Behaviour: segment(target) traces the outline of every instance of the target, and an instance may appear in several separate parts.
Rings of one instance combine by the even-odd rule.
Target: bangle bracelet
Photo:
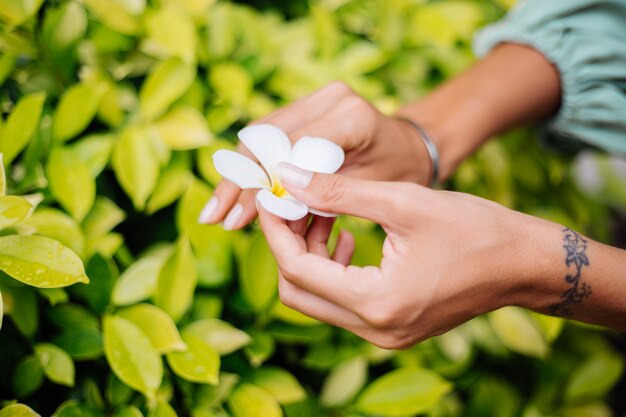
[[[440,162],[438,149],[432,139],[420,125],[414,121],[408,118],[401,116],[397,116],[396,118],[405,122],[409,124],[417,131],[418,135],[422,140],[426,148],[430,158],[432,166],[432,174],[429,186],[432,188],[439,183],[439,170]]]

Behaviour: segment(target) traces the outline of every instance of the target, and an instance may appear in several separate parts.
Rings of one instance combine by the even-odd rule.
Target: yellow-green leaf
[[[625,363],[623,357],[607,351],[600,351],[590,355],[587,359],[578,365],[572,371],[564,392],[564,399],[567,404],[580,404],[603,398],[613,387],[619,380],[623,372]]]
[[[0,230],[19,222],[25,218],[31,211],[33,207],[28,201],[21,197],[17,196],[0,196]]]
[[[0,292],[0,330],[2,327],[4,312],[4,306],[3,299],[1,291]]]
[[[143,83],[139,96],[140,106],[141,112],[146,118],[151,119],[158,117],[166,111],[174,101],[181,97],[192,84],[196,74],[196,70],[194,66],[186,64],[177,58],[172,58],[157,65]]]
[[[168,402],[164,401],[165,400],[160,400],[157,404],[155,408],[149,413],[148,417],[178,417],[175,411]]]
[[[112,301],[114,305],[122,306],[133,304],[153,296],[155,291],[159,275],[164,263],[169,256],[169,247],[165,254],[154,256],[148,256],[138,260],[134,263],[120,276],[115,285],[112,292]]]
[[[240,275],[240,285],[244,298],[255,311],[261,311],[268,307],[275,298],[277,293],[278,277],[278,268],[263,234],[259,233],[253,240],[245,257]]]
[[[264,390],[251,384],[244,383],[235,389],[228,401],[229,407],[234,417],[283,417],[282,410],[277,400]]]
[[[44,379],[44,371],[39,358],[35,355],[29,355],[22,358],[18,363],[13,374],[12,385],[13,391],[18,398],[25,398],[39,389]]]
[[[121,33],[129,35],[136,35],[141,29],[141,22],[139,16],[142,10],[141,6],[138,10],[132,10],[125,6],[125,2],[106,0],[85,0],[85,4],[98,20],[107,26]],[[134,4],[146,7],[144,1],[135,1]]]
[[[452,385],[433,371],[417,368],[401,368],[390,372],[377,379],[367,386],[357,400],[356,407],[361,412],[383,416],[398,417],[420,414],[430,410],[436,405],[443,396],[451,390]]]
[[[43,0],[23,0],[19,1],[13,0],[0,0],[0,19],[5,21],[12,26],[19,26],[30,17],[35,15],[43,3]]]
[[[4,164],[8,166],[29,142],[38,128],[44,102],[46,98],[45,93],[33,93],[22,98],[15,107],[6,121],[3,125],[0,131],[0,151],[4,156]]]
[[[220,357],[217,350],[198,337],[190,334],[183,334],[183,338],[187,346],[187,350],[178,352],[171,352],[166,355],[168,362],[175,373],[182,378],[192,382],[215,385],[219,382]]]
[[[147,213],[153,213],[164,207],[168,206],[177,200],[186,192],[190,184],[194,179],[193,175],[187,167],[175,166],[169,166],[166,170],[162,172],[155,188],[147,204],[146,209]]]
[[[6,195],[7,187],[6,172],[4,162],[4,156],[0,151],[0,196],[4,196]],[[0,122],[0,134],[2,131],[2,125]]]
[[[180,320],[191,304],[196,286],[197,276],[197,270],[194,257],[188,240],[184,237],[178,244],[176,249],[164,264],[159,274],[154,300],[156,305],[160,307],[165,311],[176,321]]]
[[[249,73],[241,66],[233,62],[226,62],[212,66],[209,79],[210,84],[220,98],[231,104],[237,106],[241,106],[246,103],[253,91],[253,80]]]
[[[285,405],[295,403],[306,399],[306,393],[304,389],[295,377],[290,373],[284,369],[273,367],[265,367],[256,370],[252,373],[251,383],[261,388],[272,396],[281,404]]]
[[[182,351],[186,349],[186,345],[181,338],[177,329],[171,318],[163,311],[157,307],[149,304],[138,304],[119,311],[115,314],[126,319],[141,329],[150,339],[155,349],[160,353],[165,353],[175,351]]]
[[[100,101],[106,89],[104,85],[100,83],[91,82],[84,82],[71,86],[61,98],[54,115],[53,124],[53,135],[56,140],[61,141],[65,141],[72,138],[84,130],[89,124],[97,112]]]
[[[79,142],[73,146],[74,156],[84,162],[89,167],[92,178],[96,178],[106,166],[109,160],[115,142],[115,138],[113,134],[97,134],[81,138]]]
[[[74,219],[63,212],[57,209],[45,207],[39,209],[31,216],[19,223],[16,227],[21,233],[42,235],[56,240],[69,247],[81,257],[84,255],[85,241],[83,234],[79,226]]]
[[[128,386],[152,398],[159,387],[163,376],[163,370],[161,357],[152,344],[148,336],[132,323],[120,317],[112,316],[105,316],[103,325],[104,335],[104,351],[109,364],[117,377]]]
[[[176,6],[166,7],[157,9],[149,14],[145,17],[145,26],[147,34],[141,45],[141,50],[147,54],[162,58],[177,57],[188,63],[192,63],[196,55],[197,41],[196,28],[190,16],[182,10]]]
[[[180,106],[172,109],[166,114],[156,123],[156,127],[165,144],[172,150],[189,150],[203,147],[209,144],[212,138],[206,118],[197,110],[190,106]]]
[[[222,355],[226,355],[237,350],[251,342],[251,337],[243,331],[236,328],[227,322],[217,319],[203,319],[189,324],[182,330],[183,338],[187,335],[192,335],[200,338],[205,342],[214,348]]]
[[[530,317],[528,313],[519,307],[504,307],[489,314],[488,317],[490,325],[503,344],[513,351],[524,355],[542,358],[547,355],[549,348],[542,334]]]
[[[0,237],[0,269],[12,277],[29,285],[42,288],[51,288],[68,286],[77,282],[87,283],[90,281],[85,274],[84,268],[81,260],[73,251],[57,241],[43,236],[32,236],[10,235]]]
[[[108,233],[116,226],[124,220],[126,216],[123,210],[118,207],[113,201],[103,196],[98,196],[95,201],[91,210],[83,221],[82,226],[85,232],[86,237],[92,239],[106,235]]]
[[[301,326],[312,326],[320,324],[319,321],[303,314],[286,306],[279,300],[275,304],[273,308],[273,314],[275,318],[284,322]]]
[[[357,356],[341,362],[331,369],[322,386],[320,397],[320,403],[326,407],[338,407],[346,404],[356,396],[366,383],[367,377],[368,362],[363,356]]]
[[[89,166],[84,162],[76,158],[72,149],[54,148],[49,157],[47,167],[47,175],[49,182],[51,192],[56,197],[59,202],[77,221],[81,221],[89,211],[94,203],[96,192],[96,186],[95,181],[91,174]]]
[[[159,154],[153,139],[145,129],[126,129],[122,134],[113,150],[112,161],[112,165],[119,183],[125,191],[131,198],[136,209],[141,210],[144,208],[146,201],[152,192],[158,181],[160,166]]]
[[[209,183],[215,187],[222,179],[222,177],[216,169],[211,156],[218,150],[223,149],[234,150],[235,148],[232,143],[221,139],[216,139],[209,145],[198,150],[197,155],[197,163],[198,169],[202,177]]]
[[[69,386],[74,386],[75,371],[74,364],[70,356],[62,349],[54,345],[47,343],[42,343],[35,345],[34,350],[36,355],[39,359],[45,375],[49,380],[58,384]]]
[[[17,404],[11,404],[5,407],[0,410],[0,417],[41,417],[41,415],[37,413],[29,407],[23,404],[15,403]]]

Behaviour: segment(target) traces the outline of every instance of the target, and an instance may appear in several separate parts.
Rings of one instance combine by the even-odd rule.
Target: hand
[[[261,226],[280,267],[279,294],[284,304],[314,318],[345,328],[383,348],[404,348],[426,338],[440,334],[478,315],[506,305],[530,305],[536,297],[530,280],[550,271],[544,259],[558,259],[551,268],[562,268],[561,226],[515,212],[492,202],[464,194],[433,190],[413,184],[366,181],[345,176],[314,174],[287,164],[280,164],[279,175],[282,183],[295,198],[318,210],[348,214],[373,220],[382,226],[387,234],[380,267],[357,267],[349,265],[355,242],[347,232],[341,232],[334,254],[330,257],[326,246],[333,219],[315,217],[308,229],[305,221],[287,222],[262,210],[259,215]],[[536,237],[549,236],[544,246]]]
[[[336,82],[256,122],[273,124],[286,132],[293,143],[303,136],[322,137],[333,141],[342,147],[346,154],[346,161],[340,172],[351,177],[392,181],[407,181],[425,184],[429,181],[431,167],[429,158],[425,148],[413,127],[404,121],[385,116],[365,100],[357,95],[343,83]],[[224,180],[216,188],[214,197],[203,211],[200,222],[213,224],[223,222],[225,229],[239,229],[249,223],[256,215],[256,207],[254,202],[256,190],[241,190],[231,182]],[[244,147],[240,147],[239,151],[254,159]]]

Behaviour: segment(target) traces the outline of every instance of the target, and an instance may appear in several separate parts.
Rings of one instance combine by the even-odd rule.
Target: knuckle
[[[340,176],[334,175],[328,175],[322,185],[320,192],[321,204],[326,207],[329,207],[341,201],[345,195],[347,186],[345,182]]]
[[[379,348],[389,350],[404,350],[409,348],[416,343],[413,337],[400,334],[380,333],[370,341]]]
[[[351,89],[345,82],[341,81],[336,80],[338,81],[334,81],[327,85],[326,90],[331,92],[343,94],[350,93],[353,91]]]
[[[292,308],[295,306],[295,292],[293,286],[289,284],[286,280],[282,279],[279,282],[278,292],[280,301],[286,306]]]

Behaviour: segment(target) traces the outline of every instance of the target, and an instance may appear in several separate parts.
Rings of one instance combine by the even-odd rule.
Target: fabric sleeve
[[[557,115],[547,123],[545,139],[552,144],[570,149],[588,145],[618,154],[626,154],[626,0],[595,1],[591,0],[528,0],[519,2],[502,21],[485,28],[476,35],[474,42],[475,54],[483,56],[499,43],[508,42],[527,45],[536,49],[557,67],[560,74],[562,90],[561,106]]]

